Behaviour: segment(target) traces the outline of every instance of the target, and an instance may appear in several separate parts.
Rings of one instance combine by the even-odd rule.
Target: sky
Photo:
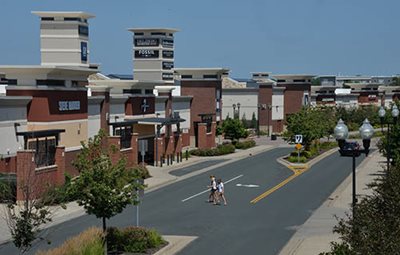
[[[175,67],[222,67],[231,69],[231,77],[240,78],[249,78],[251,72],[270,72],[276,74],[355,75],[392,75],[400,73],[400,39],[398,14],[400,7],[400,0],[196,0],[114,0],[1,0],[0,25],[0,65],[27,65],[40,63],[39,18],[31,14],[31,11],[85,11],[97,16],[90,20],[90,62],[101,64],[101,71],[105,73],[132,74],[132,33],[126,29],[136,27],[159,27],[176,28],[180,30],[175,36]]]

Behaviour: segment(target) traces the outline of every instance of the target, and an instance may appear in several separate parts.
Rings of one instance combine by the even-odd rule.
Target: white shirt
[[[224,190],[224,185],[222,182],[218,184],[218,190],[219,192],[223,192]]]

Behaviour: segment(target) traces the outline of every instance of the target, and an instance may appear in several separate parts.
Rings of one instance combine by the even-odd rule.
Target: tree
[[[43,225],[52,221],[52,212],[48,204],[52,204],[53,197],[49,196],[47,190],[49,184],[46,179],[40,179],[36,177],[34,162],[30,162],[31,166],[29,170],[20,172],[22,178],[20,178],[21,182],[17,183],[16,189],[20,189],[22,196],[22,200],[16,203],[12,200],[9,200],[5,208],[5,213],[4,217],[12,237],[14,245],[19,249],[21,254],[28,252],[33,245],[41,240],[45,239],[44,233],[41,232]],[[15,195],[15,192],[8,185],[2,187],[2,192],[4,197],[10,197]],[[9,194],[4,194],[9,192]]]
[[[247,121],[245,113],[243,113],[242,118],[241,122],[242,120],[242,124],[244,128],[248,128],[247,123]]]
[[[245,138],[248,136],[248,132],[246,130],[243,126],[241,121],[238,119],[226,119],[223,123],[222,127],[225,135],[225,138],[228,139],[232,140],[232,142],[235,142],[241,138]]]
[[[395,78],[394,76],[390,85],[393,86],[400,86],[400,76],[396,76]]]
[[[337,226],[333,230],[340,235],[341,243],[333,243],[331,252],[325,254],[397,254],[400,249],[400,166],[394,166],[388,173],[381,176],[369,186],[374,189],[372,195],[363,198],[354,208],[354,215],[346,217],[340,220]],[[338,251],[346,251],[341,253]]]
[[[305,145],[305,149],[309,151],[312,142],[325,136],[328,136],[331,131],[334,127],[334,114],[327,115],[330,111],[329,109],[311,108],[307,107],[302,109],[297,113],[288,116],[287,121],[287,130],[283,135],[284,139],[292,141],[295,135],[299,134],[303,136],[303,144]]]
[[[253,112],[251,122],[251,128],[259,128],[258,125],[258,124],[255,112]]]
[[[73,165],[77,168],[80,174],[78,178],[71,183],[70,191],[77,199],[78,204],[84,207],[87,213],[95,215],[98,218],[102,218],[103,228],[104,233],[106,234],[106,220],[122,212],[125,207],[130,204],[136,204],[139,202],[136,193],[136,189],[141,189],[144,187],[138,183],[139,178],[139,171],[131,168],[127,168],[125,159],[121,158],[114,164],[111,159],[112,154],[116,153],[116,148],[104,146],[106,137],[104,131],[100,130],[98,134],[93,137],[95,138],[90,138],[87,144],[82,143],[82,149]]]

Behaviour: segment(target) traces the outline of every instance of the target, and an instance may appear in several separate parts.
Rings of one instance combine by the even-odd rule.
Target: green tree
[[[232,140],[232,142],[235,142],[241,138],[245,138],[248,136],[248,132],[246,130],[243,126],[241,121],[238,119],[226,119],[223,123],[223,125],[222,126],[225,138],[228,139]]]
[[[393,86],[400,86],[400,76],[395,76],[397,77],[393,77],[393,79],[390,85]]]
[[[320,78],[318,77],[314,78],[311,80],[312,87],[313,86],[320,86],[321,84]]]
[[[103,228],[104,233],[106,233],[106,220],[122,212],[125,207],[130,204],[136,204],[139,202],[135,191],[144,187],[138,183],[140,172],[126,166],[126,162],[125,158],[121,158],[114,164],[111,159],[112,154],[116,153],[116,148],[104,146],[106,137],[104,131],[100,130],[100,132],[92,138],[89,138],[88,144],[82,143],[82,150],[78,155],[77,160],[73,162],[74,166],[78,169],[80,174],[78,178],[71,183],[70,191],[77,199],[77,203],[85,208],[87,213],[95,215],[98,218],[102,218]]]
[[[258,124],[255,112],[253,112],[251,122],[251,128],[259,128],[258,125]]]
[[[369,186],[373,189],[373,194],[364,198],[354,207],[354,215],[350,215],[340,220],[337,226],[333,230],[340,235],[341,243],[333,243],[331,252],[325,254],[398,254],[400,249],[400,170],[399,166],[395,166],[386,174],[382,175]],[[339,253],[340,249],[345,250],[345,253]]]
[[[242,121],[242,124],[244,128],[248,128],[247,121],[245,113],[243,113],[241,121]]]
[[[289,141],[293,141],[295,135],[299,134],[303,136],[303,143],[306,150],[310,149],[312,142],[325,136],[328,136],[331,131],[334,127],[334,121],[332,115],[327,115],[330,110],[328,109],[312,108],[308,107],[302,109],[297,113],[288,116],[287,121],[287,130],[283,135],[284,139]]]

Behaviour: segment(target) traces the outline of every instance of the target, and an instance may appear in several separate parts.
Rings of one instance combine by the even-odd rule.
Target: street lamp
[[[236,104],[234,104],[232,105],[233,109],[233,119],[237,118],[236,117]]]
[[[390,163],[390,132],[391,132],[390,128],[390,124],[394,125],[398,122],[397,121],[399,114],[399,110],[396,104],[394,104],[392,108],[391,114],[393,119],[393,122],[389,122],[389,121],[386,122],[387,126],[387,138],[386,149],[387,167],[387,171],[389,171]],[[381,128],[381,129],[383,133],[383,129],[386,112],[385,108],[382,106],[381,106],[378,112],[379,118],[380,116]]]
[[[353,216],[354,218],[355,206],[357,202],[356,195],[356,157],[359,157],[362,152],[367,156],[369,152],[370,142],[374,132],[373,128],[367,119],[365,119],[362,125],[359,130],[361,137],[363,141],[363,145],[364,149],[361,149],[354,143],[345,142],[348,137],[348,127],[344,123],[342,119],[340,119],[335,127],[334,132],[335,137],[338,142],[340,154],[343,156],[352,157],[352,200]]]
[[[240,108],[241,104],[239,103],[237,103],[238,113],[238,119],[240,119]]]

